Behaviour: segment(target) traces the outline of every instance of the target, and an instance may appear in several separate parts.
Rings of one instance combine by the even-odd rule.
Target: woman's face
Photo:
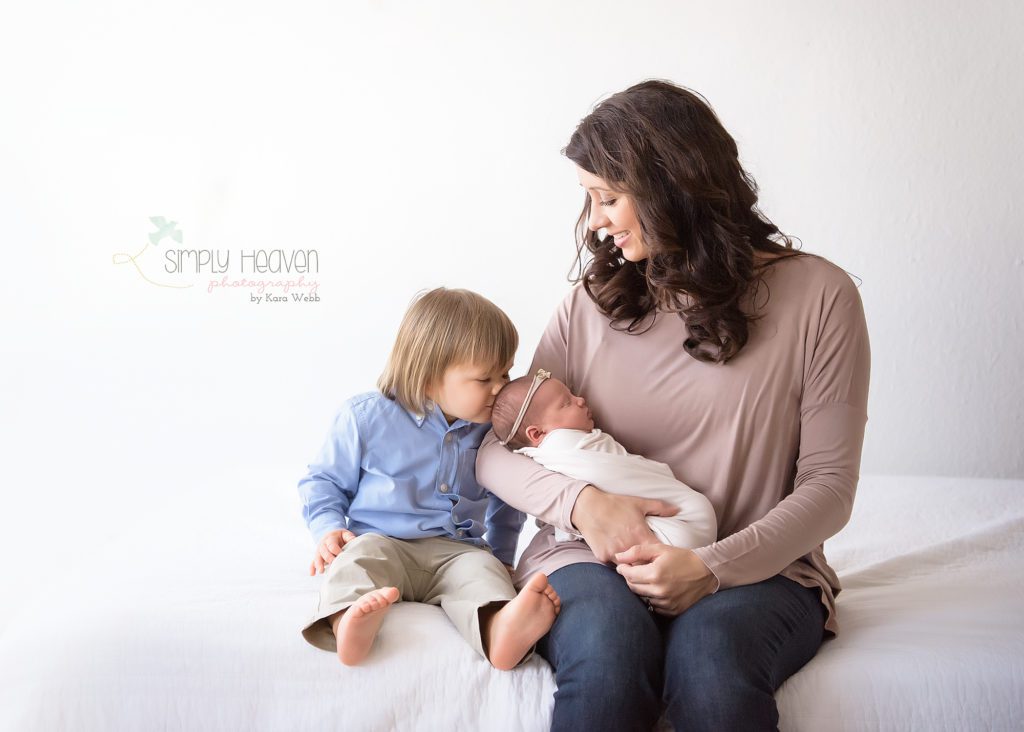
[[[639,223],[629,196],[623,193],[614,191],[609,183],[576,165],[580,185],[587,191],[591,199],[589,222],[589,228],[594,231],[604,228],[609,236],[613,236],[615,245],[621,249],[622,256],[626,261],[638,262],[647,258],[650,253],[642,238]]]

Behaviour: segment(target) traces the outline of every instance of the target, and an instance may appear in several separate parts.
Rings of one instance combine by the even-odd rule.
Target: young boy
[[[536,575],[517,596],[509,575],[522,515],[486,492],[475,479],[475,455],[489,424],[493,398],[506,382],[519,337],[510,321],[494,304],[471,291],[436,289],[415,300],[406,313],[377,391],[359,395],[345,402],[318,457],[299,484],[305,519],[318,545],[309,573],[326,573],[316,610],[301,632],[312,645],[336,652],[344,665],[356,665],[366,657],[389,608],[399,599],[439,605],[474,649],[499,669],[511,669],[527,658],[534,644],[552,627],[561,602],[543,574]]]

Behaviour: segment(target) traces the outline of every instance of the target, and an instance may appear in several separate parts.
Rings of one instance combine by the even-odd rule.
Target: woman
[[[562,599],[562,613],[538,649],[554,668],[557,685],[552,729],[651,730],[663,709],[676,730],[775,729],[779,720],[773,692],[815,654],[826,633],[837,633],[834,598],[840,587],[821,547],[849,518],[857,482],[866,413],[870,355],[862,305],[856,288],[845,272],[820,257],[799,252],[757,208],[756,183],[740,166],[736,145],[702,97],[667,82],[647,81],[612,96],[581,121],[564,152],[574,162],[587,198],[576,229],[579,245],[594,256],[542,335],[529,374],[542,366],[587,400],[598,425],[631,451],[668,464],[677,477],[710,499],[719,520],[718,542],[691,550],[658,545],[643,516],[672,513],[667,504],[612,494],[541,468],[527,457],[506,452],[490,434],[478,454],[478,479],[504,501],[546,522],[519,562],[518,581],[544,570]],[[580,531],[587,542],[554,542],[554,528]]]

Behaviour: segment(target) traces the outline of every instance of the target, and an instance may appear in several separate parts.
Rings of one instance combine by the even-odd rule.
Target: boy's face
[[[466,364],[450,367],[445,372],[440,383],[432,389],[428,391],[428,395],[442,411],[449,424],[459,418],[476,423],[488,423],[491,419],[491,413],[494,397],[509,380],[509,373],[513,364],[509,363],[502,369],[494,369]]]
[[[538,414],[537,419],[531,419],[531,427],[537,427],[543,435],[555,429],[575,429],[589,432],[594,429],[594,421],[584,398],[572,394],[565,384],[551,377],[542,383],[531,401],[530,414]],[[528,431],[526,436],[533,441],[535,433]]]

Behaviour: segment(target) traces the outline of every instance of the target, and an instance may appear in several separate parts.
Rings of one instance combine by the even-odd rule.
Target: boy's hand
[[[356,535],[346,529],[329,532],[323,536],[315,553],[314,559],[311,563],[309,570],[310,577],[324,572],[326,568],[343,549],[345,545],[355,539]]]

